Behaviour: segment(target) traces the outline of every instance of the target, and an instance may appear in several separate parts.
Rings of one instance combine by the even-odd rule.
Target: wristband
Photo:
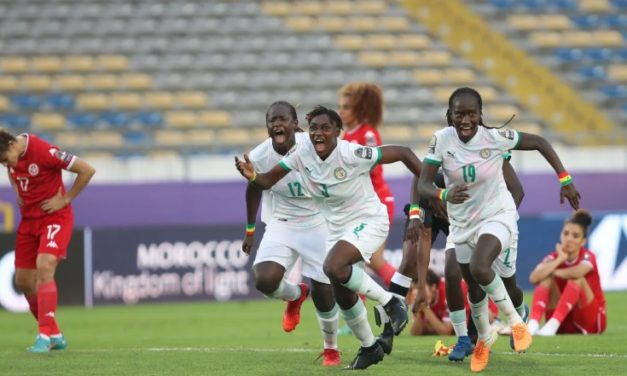
[[[253,175],[249,180],[249,182],[254,182],[257,177],[257,175],[256,171],[253,171]]]
[[[247,224],[246,227],[246,234],[247,236],[251,236],[254,235],[255,231],[255,224]]]
[[[408,213],[409,219],[417,219],[421,221],[425,220],[424,219],[424,210],[417,204],[410,204],[409,210]]]
[[[448,192],[448,189],[439,189],[438,192],[438,199],[444,202],[446,201]]]
[[[564,171],[558,175],[559,180],[562,187],[571,184],[573,181],[572,177],[568,172]]]

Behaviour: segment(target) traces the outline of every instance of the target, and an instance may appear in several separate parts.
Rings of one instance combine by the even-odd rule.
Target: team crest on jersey
[[[355,149],[354,153],[357,157],[365,159],[372,159],[372,149],[370,148],[365,147],[361,147],[356,149]]]
[[[33,163],[28,166],[28,171],[30,175],[34,176],[38,175],[39,171],[39,168],[37,164]]]
[[[339,180],[343,180],[346,178],[347,174],[346,170],[344,168],[340,167],[339,167],[334,170],[334,176]]]
[[[487,159],[489,158],[491,153],[489,149],[485,148],[480,151],[480,155],[483,159]]]
[[[512,140],[514,140],[515,136],[515,131],[514,131],[511,129],[502,129],[498,131],[499,135],[500,135],[505,138]]]
[[[437,142],[437,137],[434,135],[431,139],[428,146],[428,153],[431,154],[435,154],[435,149]]]

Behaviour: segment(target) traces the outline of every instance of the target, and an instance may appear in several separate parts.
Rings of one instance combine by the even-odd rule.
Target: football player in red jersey
[[[429,269],[426,277],[427,289],[427,302],[421,303],[414,312],[414,317],[410,331],[412,335],[430,335],[434,334],[443,335],[450,335],[454,334],[454,329],[449,316],[450,311],[446,297],[446,282],[444,277],[439,277],[433,270]],[[490,299],[489,304],[490,323],[494,322],[498,315],[498,308]],[[408,298],[408,304],[412,304],[418,290],[415,288],[410,291]],[[467,295],[467,286],[463,280],[460,285],[463,296]],[[467,300],[464,298],[465,309],[469,317],[470,313],[470,307]],[[466,321],[471,321],[468,316]]]
[[[34,345],[28,348],[29,352],[42,353],[58,349],[65,349],[67,343],[56,322],[57,290],[54,274],[60,260],[65,259],[73,228],[73,215],[71,202],[86,186],[96,171],[88,163],[31,134],[14,135],[0,129],[0,162],[7,167],[10,182],[16,192],[22,218],[18,227],[15,250],[16,285],[25,295],[31,311],[38,322],[39,332]],[[66,192],[62,179],[62,170],[69,170],[77,175],[71,189]]]
[[[560,243],[556,244],[555,251],[546,256],[542,262],[537,265],[530,275],[530,281],[537,286],[534,292],[529,325],[529,329],[532,334],[548,336],[568,333],[599,334],[605,331],[606,325],[606,304],[600,281],[595,255],[589,250],[584,248],[587,238],[587,232],[593,218],[587,211],[579,209],[565,222],[560,237]],[[539,329],[539,325],[543,316],[547,317],[545,325]]]
[[[370,147],[382,146],[382,143],[378,128],[382,123],[383,107],[383,95],[382,90],[378,85],[367,82],[352,82],[342,87],[339,91],[339,113],[344,124],[345,131],[342,138],[347,141]],[[382,203],[386,206],[391,225],[394,215],[394,197],[383,176],[383,170],[381,165],[377,165],[370,174],[374,189]],[[384,243],[371,258],[369,267],[375,271],[386,285],[389,285],[396,270],[393,266],[383,258]]]

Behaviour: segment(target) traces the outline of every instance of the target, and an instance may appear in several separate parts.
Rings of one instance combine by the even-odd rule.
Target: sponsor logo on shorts
[[[54,240],[52,240],[45,246],[49,248],[53,248],[57,249],[59,248],[57,244]]]

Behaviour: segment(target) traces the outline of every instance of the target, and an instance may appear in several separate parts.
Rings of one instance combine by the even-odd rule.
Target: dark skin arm
[[[421,172],[422,164],[418,158],[412,150],[406,147],[393,145],[389,145],[378,148],[381,150],[381,158],[379,162],[381,164],[387,164],[401,161],[414,175],[414,181]],[[406,240],[409,240],[414,245],[419,238],[423,227],[422,221],[414,219],[409,221],[406,231]],[[415,203],[419,202],[419,194],[413,183],[410,196],[411,202]]]
[[[275,165],[272,169],[265,173],[261,173],[257,174],[255,171],[254,166],[250,161],[247,153],[245,153],[243,162],[235,155],[235,166],[242,176],[253,183],[262,190],[268,189],[275,184],[290,172],[282,168],[279,164]]]
[[[548,141],[542,137],[537,135],[527,133],[519,132],[520,141],[517,150],[538,150],[541,154],[553,168],[556,173],[559,174],[566,171],[558,155]],[[562,186],[560,190],[560,203],[563,204],[566,197],[573,209],[578,209],[581,196],[575,187],[574,182],[566,186]]]
[[[246,202],[247,224],[255,224],[258,210],[261,201],[262,195],[262,190],[253,183],[249,183],[246,189]],[[250,255],[251,250],[254,243],[254,234],[252,235],[246,235],[242,246],[242,250],[246,255]]]
[[[419,179],[418,188],[420,195],[430,199],[438,199],[438,193],[439,189],[434,186],[434,179],[438,169],[438,166],[425,163],[423,166]],[[468,189],[466,185],[460,185],[448,190],[446,201],[455,204],[462,203],[468,199],[467,189]]]
[[[513,167],[509,161],[505,160],[503,164],[503,173],[505,182],[508,190],[511,194],[513,198],[517,208],[519,208],[522,201],[524,197],[524,190],[522,185]]]

